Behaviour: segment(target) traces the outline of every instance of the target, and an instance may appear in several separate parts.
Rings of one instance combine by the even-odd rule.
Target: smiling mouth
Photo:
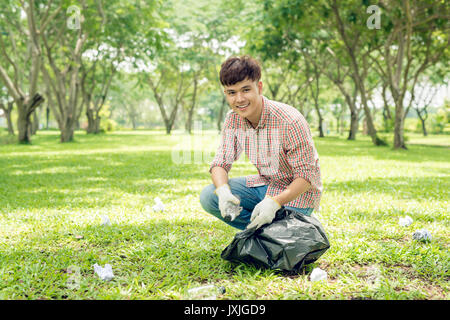
[[[238,106],[236,106],[238,109],[243,110],[248,107],[250,103],[247,103],[249,104]]]

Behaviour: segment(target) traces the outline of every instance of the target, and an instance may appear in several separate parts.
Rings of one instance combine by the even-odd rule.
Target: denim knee
[[[202,190],[202,191],[200,195],[200,203],[204,210],[208,212],[214,211],[218,210],[218,205],[213,202],[216,202],[217,204],[217,200],[213,197],[218,197],[214,194],[215,188],[216,187],[212,184],[207,186]]]

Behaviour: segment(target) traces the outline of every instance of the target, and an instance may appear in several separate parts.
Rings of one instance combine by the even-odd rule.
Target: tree
[[[86,44],[86,50],[82,60],[81,77],[81,84],[88,122],[87,133],[98,133],[100,129],[100,113],[106,101],[113,78],[117,75],[117,71],[122,68],[140,52],[139,43],[150,47],[150,51],[159,46],[159,19],[157,15],[159,7],[158,2],[117,1],[97,2],[98,11],[101,17],[101,23],[97,32],[92,33]]]
[[[90,67],[83,66],[81,70],[81,90],[84,104],[86,108],[86,115],[88,120],[87,133],[92,133],[96,134],[100,132],[100,112],[105,103],[112,80],[117,70],[120,58],[120,48],[115,53],[115,57],[109,61],[104,57],[99,59],[101,60],[99,68],[98,65],[99,60],[92,61]],[[97,49],[97,59],[101,51],[99,47]]]
[[[11,113],[15,102],[9,101],[5,103],[1,101],[0,102],[0,108],[3,112],[7,121],[7,126],[8,134],[13,135],[15,135],[14,130],[13,124],[11,120]]]
[[[336,132],[337,134],[341,134],[342,123],[343,121],[344,107],[345,102],[344,101],[341,97],[337,97],[332,101],[331,110],[333,115],[336,119]]]
[[[80,85],[79,73],[81,66],[81,57],[83,53],[83,47],[87,40],[88,36],[88,32],[94,32],[85,22],[93,15],[91,8],[89,10],[86,1],[81,1],[80,15],[76,15],[74,19],[79,19],[73,29],[67,27],[67,23],[65,14],[58,15],[47,31],[41,35],[46,59],[46,63],[41,66],[45,83],[49,90],[49,105],[57,121],[61,133],[60,138],[60,142],[69,142],[73,140],[75,127],[81,113],[82,103]],[[64,12],[68,11],[68,6],[64,5]],[[48,6],[50,10],[51,1]]]
[[[51,7],[52,1],[50,0],[48,6],[36,7],[34,0],[24,1],[20,0],[12,3],[2,4],[0,44],[0,53],[3,58],[0,64],[0,77],[14,101],[17,108],[18,114],[17,126],[18,130],[18,143],[31,144],[31,116],[35,110],[44,100],[43,96],[38,92],[38,80],[41,67],[43,63],[42,56],[41,37],[47,30],[49,26],[62,9],[62,5]],[[26,22],[23,20],[22,15],[26,17]]]
[[[414,91],[420,75],[441,59],[448,60],[448,48],[450,41],[448,30],[448,12],[449,4],[441,1],[404,0],[400,2],[391,1],[387,2],[381,2],[384,12],[384,34],[386,38],[381,46],[377,46],[378,56],[371,57],[388,86],[395,106],[394,141],[394,148],[401,148],[406,149],[404,138],[404,120],[407,114],[405,106],[406,94],[409,90],[411,96],[409,105],[414,98]],[[383,63],[379,61],[378,57],[383,57]]]
[[[424,80],[417,84],[416,94],[412,100],[413,109],[414,109],[421,122],[421,126],[424,137],[428,135],[428,132],[426,128],[426,121],[428,117],[428,108],[432,103],[437,93],[442,86],[440,84],[434,83],[429,79],[425,78]]]
[[[355,13],[358,4],[353,1],[347,1],[343,6],[341,1],[339,6],[337,1],[333,0],[330,6],[334,16],[335,20],[334,26],[343,43],[343,47],[349,59],[350,65],[352,69],[353,79],[360,96],[365,116],[368,132],[374,145],[385,145],[386,143],[378,137],[369,106],[364,74],[367,75],[368,69],[368,57],[374,48],[371,45],[370,37],[367,33],[364,17]],[[344,23],[343,14],[345,14],[346,23]],[[360,3],[359,8],[363,7]],[[367,43],[360,43],[364,41]]]
[[[320,87],[320,77],[322,73],[319,69],[314,63],[311,69],[309,62],[306,60],[306,75],[308,79],[308,86],[310,90],[310,93],[314,103],[314,107],[316,111],[318,119],[318,123],[319,137],[324,137],[323,126],[323,118],[322,113],[320,109],[319,99]]]
[[[325,1],[319,1],[312,3],[301,1],[278,1],[266,0],[262,2],[264,10],[264,14],[260,22],[264,29],[256,42],[261,50],[275,59],[280,53],[289,52],[293,54],[303,53],[304,57],[319,70],[325,73],[341,90],[345,89],[348,105],[352,110],[351,115],[353,120],[349,138],[354,139],[357,126],[357,109],[351,95],[343,85],[345,77],[349,77],[355,84],[354,96],[359,93],[368,124],[373,143],[377,145],[384,144],[382,140],[378,138],[367,101],[363,75],[367,70],[361,68],[361,64],[366,65],[367,58],[361,55],[361,42],[368,37],[357,23],[350,9],[346,8],[346,20],[350,25],[344,24],[341,17],[341,10],[335,2],[331,5]],[[329,65],[331,60],[339,66],[337,79],[333,72],[325,72],[325,65]],[[326,51],[339,53],[339,57],[330,55],[323,55]],[[339,70],[345,69],[344,66],[348,66],[348,71],[344,70],[342,75]],[[334,50],[328,49],[329,45]],[[353,21],[347,17],[353,17]]]

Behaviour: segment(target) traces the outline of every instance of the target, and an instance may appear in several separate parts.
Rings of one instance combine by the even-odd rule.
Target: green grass
[[[365,136],[351,142],[339,137],[315,138],[320,158],[324,189],[320,213],[316,214],[321,221],[329,237],[331,248],[315,263],[309,266],[300,274],[287,276],[271,270],[260,270],[250,266],[229,263],[220,258],[220,253],[231,241],[237,230],[227,226],[203,211],[198,201],[200,190],[210,182],[208,160],[216,149],[218,136],[213,132],[193,138],[177,133],[171,136],[152,131],[122,132],[91,136],[76,132],[76,142],[64,144],[58,143],[58,132],[38,132],[31,146],[12,144],[0,145],[0,299],[185,299],[189,288],[207,284],[223,285],[227,291],[219,299],[449,299],[449,230],[450,150],[443,136],[417,137],[410,137],[408,150],[395,151],[388,147],[374,147]],[[173,150],[190,150],[190,145],[197,151],[185,154],[196,158],[205,150],[205,161],[178,164],[173,161]],[[93,271],[93,263],[112,265],[115,278],[110,282],[101,281]],[[245,160],[240,160],[231,170],[231,177],[256,173],[255,169]],[[419,228],[427,228],[434,235],[431,242],[423,243],[412,240],[412,233]],[[328,282],[310,282],[308,275],[315,266],[328,271]],[[166,211],[158,214],[150,209],[158,195],[166,205]],[[410,227],[399,227],[398,218],[407,214],[415,220]],[[101,226],[101,215],[108,215],[113,226]],[[77,285],[72,289],[70,279],[77,279]],[[78,268],[79,272],[69,273],[72,268]]]

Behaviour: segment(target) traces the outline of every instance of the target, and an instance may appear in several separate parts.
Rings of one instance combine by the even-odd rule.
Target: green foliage
[[[449,122],[448,116],[448,112],[445,109],[441,108],[442,109],[439,109],[437,113],[430,116],[431,129],[433,133],[438,134],[443,133],[445,129]]]

